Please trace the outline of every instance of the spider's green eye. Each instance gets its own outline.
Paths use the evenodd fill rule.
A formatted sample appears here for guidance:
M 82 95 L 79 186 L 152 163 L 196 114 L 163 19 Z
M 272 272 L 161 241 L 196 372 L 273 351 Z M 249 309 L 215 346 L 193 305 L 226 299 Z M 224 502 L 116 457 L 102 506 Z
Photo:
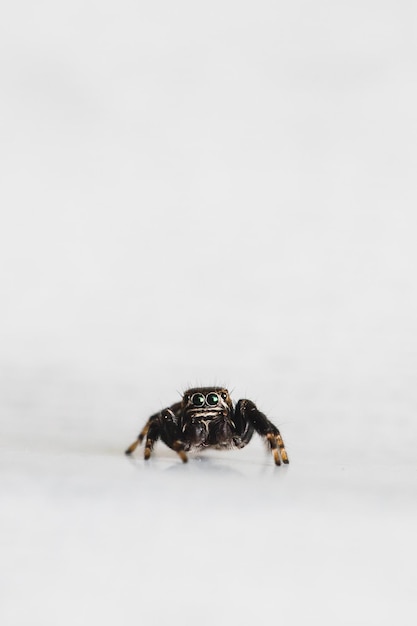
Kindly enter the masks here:
M 217 394 L 215 393 L 208 393 L 206 397 L 207 402 L 210 406 L 214 406 L 218 404 L 219 400 L 219 398 Z
M 205 402 L 205 398 L 203 394 L 199 393 L 196 393 L 192 396 L 191 401 L 194 406 L 200 407 L 203 406 Z

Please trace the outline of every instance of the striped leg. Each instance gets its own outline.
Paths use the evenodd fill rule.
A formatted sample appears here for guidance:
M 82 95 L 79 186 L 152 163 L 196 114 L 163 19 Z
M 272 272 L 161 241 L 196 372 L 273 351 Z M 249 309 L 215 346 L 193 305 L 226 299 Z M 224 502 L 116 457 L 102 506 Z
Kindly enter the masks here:
M 235 411 L 235 417 L 241 420 L 246 420 L 253 425 L 254 429 L 258 432 L 260 436 L 266 439 L 273 454 L 274 460 L 276 465 L 281 465 L 281 461 L 285 464 L 289 463 L 288 455 L 285 449 L 282 437 L 278 429 L 262 412 L 258 410 L 255 404 L 251 400 L 243 399 L 238 401 Z
M 137 447 L 141 444 L 147 433 L 149 429 L 150 423 L 152 418 L 150 418 L 138 436 L 138 437 L 128 448 L 125 452 L 126 455 L 129 455 L 133 453 Z
M 188 462 L 188 458 L 184 450 L 184 447 L 182 442 L 178 440 L 176 440 L 172 445 L 172 449 L 175 450 L 180 457 L 184 464 Z
M 281 459 L 284 464 L 288 464 L 289 462 L 288 456 L 286 451 L 284 445 L 282 438 L 279 432 L 277 433 L 279 434 L 269 433 L 266 436 L 273 454 L 275 463 L 277 466 L 281 465 Z
M 150 424 L 146 434 L 146 439 L 144 453 L 144 459 L 147 460 L 150 458 L 153 447 L 155 442 L 159 439 L 160 435 L 160 429 L 158 421 L 154 420 Z
M 278 435 L 276 436 L 278 445 L 279 447 L 281 457 L 284 464 L 288 464 L 289 462 L 288 455 L 286 451 L 282 437 L 280 433 L 278 431 Z

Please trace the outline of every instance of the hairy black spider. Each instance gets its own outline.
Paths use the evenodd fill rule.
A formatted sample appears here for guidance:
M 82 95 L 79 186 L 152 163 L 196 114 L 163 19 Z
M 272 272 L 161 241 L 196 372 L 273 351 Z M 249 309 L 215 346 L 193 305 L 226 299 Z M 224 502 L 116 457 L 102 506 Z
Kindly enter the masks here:
M 227 388 L 219 387 L 191 388 L 185 392 L 181 401 L 151 416 L 135 441 L 126 451 L 127 456 L 131 454 L 146 436 L 144 455 L 145 460 L 149 459 L 155 442 L 160 438 L 167 446 L 176 451 L 184 463 L 188 461 L 186 451 L 199 450 L 210 447 L 221 449 L 242 448 L 248 444 L 255 431 L 267 442 L 272 452 L 276 466 L 289 462 L 282 438 L 278 429 L 250 400 L 240 399 L 234 407 Z

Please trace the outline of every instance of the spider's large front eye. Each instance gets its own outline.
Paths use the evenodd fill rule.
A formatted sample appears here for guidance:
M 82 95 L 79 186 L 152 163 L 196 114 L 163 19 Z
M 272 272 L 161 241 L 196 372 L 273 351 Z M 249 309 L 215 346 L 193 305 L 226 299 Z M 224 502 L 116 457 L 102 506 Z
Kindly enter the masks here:
M 195 406 L 199 407 L 203 406 L 205 402 L 205 398 L 203 394 L 199 393 L 194 393 L 191 399 L 192 404 Z
M 210 406 L 214 406 L 218 404 L 219 400 L 219 398 L 217 394 L 215 393 L 208 393 L 206 397 L 207 402 Z

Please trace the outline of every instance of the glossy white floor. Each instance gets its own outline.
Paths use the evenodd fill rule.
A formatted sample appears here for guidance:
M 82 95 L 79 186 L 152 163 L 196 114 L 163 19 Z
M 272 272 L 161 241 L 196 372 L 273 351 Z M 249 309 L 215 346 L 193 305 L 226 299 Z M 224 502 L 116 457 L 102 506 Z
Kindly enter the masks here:
M 416 108 L 414 11 L 408 2 L 314 3 L 180 3 L 74 2 L 67 4 L 25 2 L 11 5 L 0 23 L 1 206 L 7 208 L 0 233 L 1 309 L 0 343 L 1 625 L 18 626 L 141 624 L 255 624 L 379 626 L 417 622 L 415 583 L 417 502 L 416 422 L 417 324 L 415 220 L 416 192 L 415 112 Z M 159 444 L 150 462 L 122 455 L 150 413 L 173 402 L 188 385 L 227 384 L 234 398 L 250 397 L 280 426 L 290 457 L 290 467 L 275 468 L 258 438 L 241 452 L 211 452 L 183 466 L 171 451 Z

